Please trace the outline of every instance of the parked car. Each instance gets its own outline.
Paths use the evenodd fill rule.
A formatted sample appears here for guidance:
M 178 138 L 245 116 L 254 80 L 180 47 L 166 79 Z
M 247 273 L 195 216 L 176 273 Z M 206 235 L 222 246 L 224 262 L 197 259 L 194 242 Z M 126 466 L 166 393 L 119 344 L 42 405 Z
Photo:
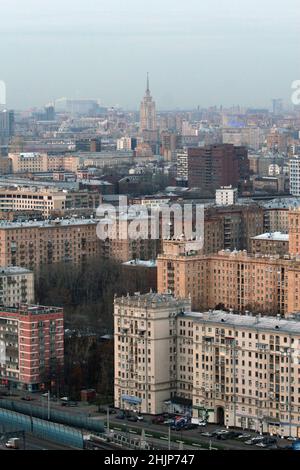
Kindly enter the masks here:
M 30 401 L 34 400 L 34 398 L 30 396 L 23 396 L 21 399 L 25 401 Z
M 242 433 L 244 434 L 239 434 L 239 436 L 237 436 L 237 439 L 242 440 L 249 440 L 251 438 L 251 434 L 250 434 Z
M 152 420 L 152 424 L 163 424 L 165 420 L 165 417 L 162 415 L 161 415 L 154 417 Z
M 139 415 L 136 415 L 137 420 L 140 421 L 144 421 L 144 417 L 143 416 L 138 414 Z
M 214 437 L 214 434 L 211 432 L 201 432 L 201 435 L 205 437 Z
M 198 426 L 203 427 L 207 426 L 207 422 L 203 420 L 204 421 L 199 421 Z
M 136 415 L 131 415 L 127 417 L 128 421 L 135 422 L 139 421 L 138 420 Z
M 118 413 L 116 415 L 116 419 L 120 419 L 124 420 L 125 418 L 125 413 L 123 412 Z
M 239 433 L 235 431 L 230 431 L 226 433 L 221 433 L 217 435 L 218 439 L 226 440 L 230 439 L 234 439 L 238 437 Z
M 257 447 L 269 447 L 275 445 L 277 443 L 277 439 L 274 437 L 264 437 L 261 441 L 256 444 Z
M 259 436 L 261 437 L 254 437 L 244 442 L 247 445 L 253 445 L 257 444 L 262 441 L 264 440 L 263 436 Z
M 198 426 L 196 424 L 190 423 L 188 423 L 184 425 L 183 429 L 188 430 L 192 430 L 197 429 Z

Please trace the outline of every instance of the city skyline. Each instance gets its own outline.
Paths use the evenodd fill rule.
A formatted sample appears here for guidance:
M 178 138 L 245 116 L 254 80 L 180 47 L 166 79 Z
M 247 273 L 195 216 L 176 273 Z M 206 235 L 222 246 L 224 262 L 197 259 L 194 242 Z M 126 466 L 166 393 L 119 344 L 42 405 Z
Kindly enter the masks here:
M 62 96 L 73 98 L 99 98 L 104 105 L 118 105 L 126 109 L 137 109 L 144 90 L 144 78 L 147 71 L 151 73 L 152 93 L 159 109 L 192 109 L 198 106 L 222 105 L 227 106 L 238 104 L 248 106 L 269 107 L 271 98 L 280 97 L 289 103 L 291 92 L 291 83 L 298 78 L 299 63 L 298 50 L 298 33 L 299 17 L 296 0 L 288 0 L 283 7 L 281 3 L 267 0 L 259 4 L 259 13 L 255 13 L 258 2 L 244 2 L 242 12 L 236 0 L 218 2 L 214 1 L 200 7 L 197 1 L 190 0 L 188 8 L 177 2 L 166 1 L 160 6 L 156 0 L 147 6 L 147 14 L 139 2 L 132 0 L 126 4 L 126 10 L 119 1 L 115 0 L 108 6 L 92 0 L 70 2 L 66 0 L 41 6 L 36 0 L 29 0 L 24 6 L 19 0 L 15 0 L 3 6 L 1 13 L 3 20 L 0 33 L 7 39 L 0 46 L 2 60 L 1 77 L 7 84 L 8 106 L 19 109 L 42 105 Z M 19 70 L 26 70 L 26 74 L 20 75 Z

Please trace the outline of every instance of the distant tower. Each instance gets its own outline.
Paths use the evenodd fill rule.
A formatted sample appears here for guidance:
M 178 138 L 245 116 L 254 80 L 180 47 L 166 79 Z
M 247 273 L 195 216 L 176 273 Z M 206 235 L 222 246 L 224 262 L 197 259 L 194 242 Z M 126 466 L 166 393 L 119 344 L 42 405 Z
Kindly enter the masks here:
M 147 79 L 146 92 L 144 97 L 141 103 L 140 110 L 140 132 L 149 131 L 156 131 L 156 108 L 155 103 L 152 99 L 150 92 L 149 81 L 149 75 L 147 72 Z

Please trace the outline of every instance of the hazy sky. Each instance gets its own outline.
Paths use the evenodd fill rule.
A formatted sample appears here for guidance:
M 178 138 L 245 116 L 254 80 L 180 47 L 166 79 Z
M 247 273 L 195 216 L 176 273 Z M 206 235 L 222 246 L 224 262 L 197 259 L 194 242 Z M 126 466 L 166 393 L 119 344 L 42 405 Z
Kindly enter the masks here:
M 291 81 L 300 79 L 300 0 L 98 0 L 0 0 L 0 80 L 6 80 L 8 100 L 10 107 L 22 108 L 42 105 L 56 98 L 64 96 L 71 98 L 96 98 L 106 105 L 119 105 L 128 108 L 136 109 L 144 92 L 146 72 L 150 73 L 151 90 L 159 109 L 182 107 L 241 104 L 257 106 L 269 106 L 272 97 L 281 97 L 289 102 Z

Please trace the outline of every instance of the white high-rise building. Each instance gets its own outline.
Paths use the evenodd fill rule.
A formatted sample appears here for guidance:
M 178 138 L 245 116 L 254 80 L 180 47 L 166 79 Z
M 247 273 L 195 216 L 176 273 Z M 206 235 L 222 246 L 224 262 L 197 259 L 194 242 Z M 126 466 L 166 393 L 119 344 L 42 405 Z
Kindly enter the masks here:
M 300 196 L 300 158 L 298 157 L 294 157 L 296 158 L 291 159 L 289 163 L 290 173 L 290 193 L 295 196 Z
M 233 188 L 230 184 L 230 186 L 226 186 L 222 187 L 221 188 L 216 190 L 216 204 L 221 206 L 228 205 L 232 205 L 236 204 L 237 200 L 238 193 L 237 188 Z

